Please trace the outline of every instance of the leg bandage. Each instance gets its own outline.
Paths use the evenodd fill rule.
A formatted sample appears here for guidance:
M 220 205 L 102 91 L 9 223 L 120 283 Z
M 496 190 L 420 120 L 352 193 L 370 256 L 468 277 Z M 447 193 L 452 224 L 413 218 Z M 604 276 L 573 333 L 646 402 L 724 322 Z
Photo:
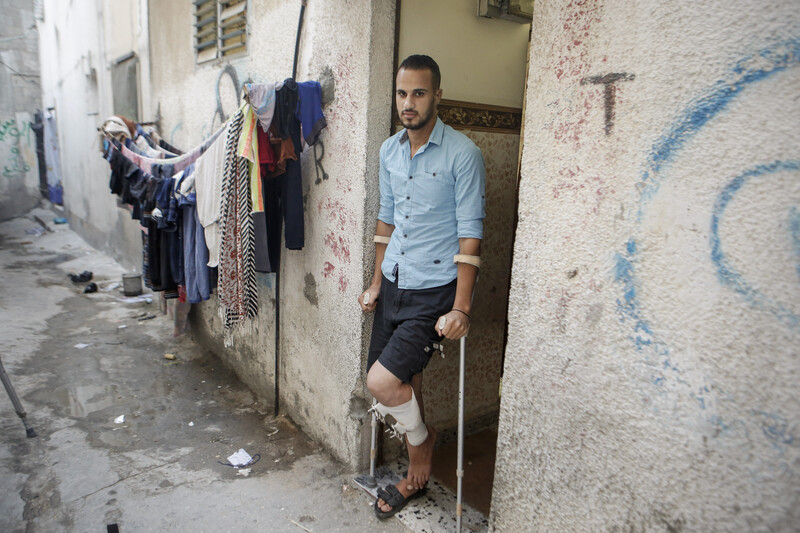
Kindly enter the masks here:
M 412 398 L 407 402 L 398 406 L 392 407 L 388 407 L 378 402 L 372 407 L 382 420 L 388 414 L 395 418 L 396 424 L 392 427 L 395 433 L 400 435 L 405 434 L 410 445 L 418 446 L 424 442 L 428 435 L 427 428 L 422 419 L 418 403 L 412 390 Z

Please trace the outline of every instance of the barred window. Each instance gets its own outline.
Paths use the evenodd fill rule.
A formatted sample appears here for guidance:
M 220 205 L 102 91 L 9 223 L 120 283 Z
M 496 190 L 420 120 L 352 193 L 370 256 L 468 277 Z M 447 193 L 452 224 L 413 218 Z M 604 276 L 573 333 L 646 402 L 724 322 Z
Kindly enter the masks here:
M 220 58 L 242 54 L 247 51 L 247 8 L 248 0 L 197 0 L 193 2 L 195 8 L 194 21 L 196 58 L 198 63 Z

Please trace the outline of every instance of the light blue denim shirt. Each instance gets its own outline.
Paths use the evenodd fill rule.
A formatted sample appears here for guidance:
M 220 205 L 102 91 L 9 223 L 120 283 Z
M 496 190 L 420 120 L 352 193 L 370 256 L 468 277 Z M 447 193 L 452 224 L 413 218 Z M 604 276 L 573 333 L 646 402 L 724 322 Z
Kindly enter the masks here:
M 438 118 L 427 143 L 411 158 L 407 133 L 405 129 L 386 140 L 380 149 L 380 207 L 378 219 L 395 227 L 381 266 L 383 275 L 388 279 L 397 282 L 400 289 L 424 289 L 445 285 L 457 278 L 457 266 L 453 262 L 453 256 L 459 253 L 459 238 L 471 238 L 482 239 L 485 213 L 485 168 L 481 152 L 466 136 L 446 125 Z

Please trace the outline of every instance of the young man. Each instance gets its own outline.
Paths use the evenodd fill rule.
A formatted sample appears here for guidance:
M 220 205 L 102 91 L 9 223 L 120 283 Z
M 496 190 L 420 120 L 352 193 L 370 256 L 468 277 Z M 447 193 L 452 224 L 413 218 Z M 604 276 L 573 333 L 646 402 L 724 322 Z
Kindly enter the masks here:
M 398 114 L 405 129 L 383 142 L 380 153 L 380 208 L 375 234 L 376 266 L 371 286 L 358 298 L 364 312 L 376 311 L 368 359 L 367 387 L 378 402 L 374 408 L 381 417 L 390 414 L 396 420 L 395 431 L 405 435 L 409 458 L 408 476 L 398 484 L 379 489 L 374 511 L 381 518 L 387 518 L 402 509 L 409 500 L 423 493 L 430 474 L 436 432 L 422 421 L 422 372 L 442 337 L 458 339 L 467 334 L 470 319 L 472 292 L 477 275 L 485 209 L 485 178 L 484 161 L 479 150 L 467 137 L 447 126 L 437 117 L 437 107 L 442 95 L 439 66 L 426 55 L 412 55 L 403 61 L 397 72 L 395 97 Z

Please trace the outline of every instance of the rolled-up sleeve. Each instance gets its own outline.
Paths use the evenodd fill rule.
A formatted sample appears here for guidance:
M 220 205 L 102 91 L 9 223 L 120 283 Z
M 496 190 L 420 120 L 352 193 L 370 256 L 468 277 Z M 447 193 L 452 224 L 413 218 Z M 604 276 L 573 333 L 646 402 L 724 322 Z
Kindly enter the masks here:
M 472 144 L 469 150 L 464 151 L 454 167 L 455 173 L 455 189 L 457 234 L 458 238 L 483 238 L 483 220 L 485 216 L 485 168 L 483 156 L 478 148 Z
M 394 225 L 394 199 L 391 187 L 391 178 L 384 162 L 384 152 L 386 148 L 384 144 L 381 148 L 379 179 L 380 193 L 380 207 L 377 219 L 389 225 Z

